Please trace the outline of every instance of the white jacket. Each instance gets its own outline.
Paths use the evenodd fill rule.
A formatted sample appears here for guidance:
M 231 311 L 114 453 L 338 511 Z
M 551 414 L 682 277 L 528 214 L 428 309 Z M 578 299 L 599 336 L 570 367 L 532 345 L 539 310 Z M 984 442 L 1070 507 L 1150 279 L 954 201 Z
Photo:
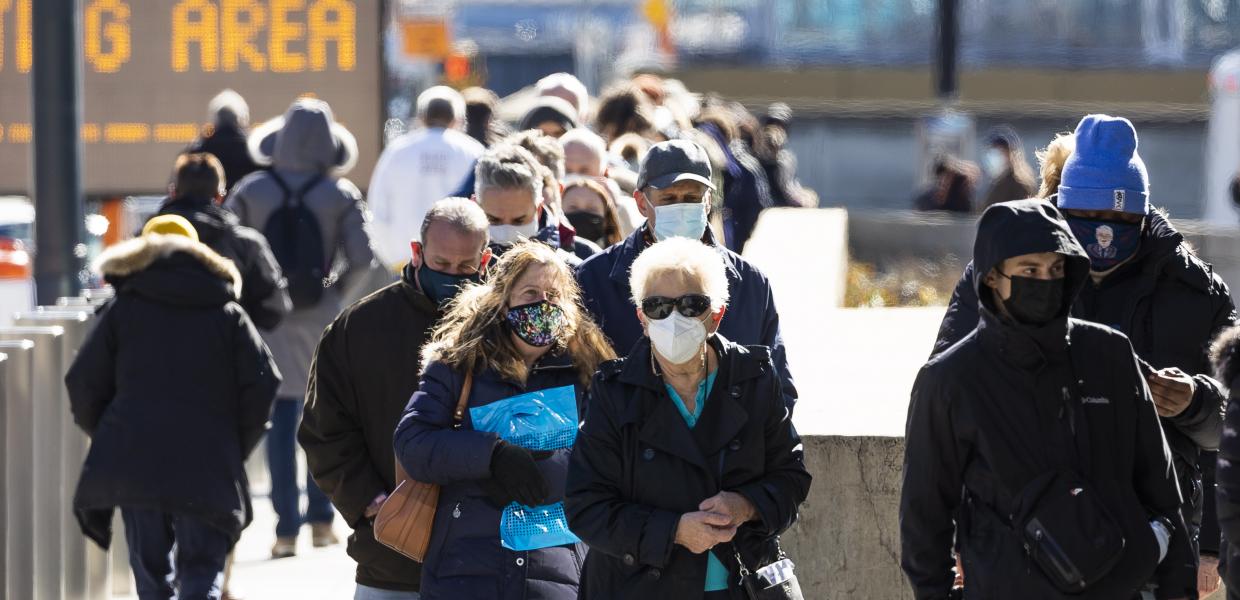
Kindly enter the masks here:
M 385 265 L 392 267 L 405 263 L 410 257 L 409 241 L 418 237 L 424 216 L 433 204 L 459 189 L 484 151 L 484 147 L 468 135 L 453 129 L 431 128 L 413 131 L 393 141 L 382 153 L 373 172 L 368 193 L 373 218 L 370 225 L 377 252 Z

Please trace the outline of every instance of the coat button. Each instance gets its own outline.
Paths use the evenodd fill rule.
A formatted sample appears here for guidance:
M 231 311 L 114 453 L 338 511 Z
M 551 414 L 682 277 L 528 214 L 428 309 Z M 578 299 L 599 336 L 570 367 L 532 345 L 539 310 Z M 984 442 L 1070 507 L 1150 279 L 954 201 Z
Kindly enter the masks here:
M 524 558 L 518 557 L 515 562 L 518 567 L 524 566 L 525 562 Z
M 661 576 L 661 570 L 657 568 L 649 570 L 649 576 L 652 578 L 658 580 Z
M 740 439 L 733 439 L 728 446 L 729 450 L 733 452 L 739 451 L 742 446 Z
M 742 395 L 742 391 L 740 386 L 733 386 L 730 391 L 731 396 L 735 398 L 740 398 Z
M 653 460 L 655 456 L 655 451 L 651 448 L 647 448 L 643 450 L 642 456 L 644 460 L 649 461 Z
M 625 554 L 623 557 L 623 561 L 626 566 L 632 566 L 636 564 L 636 558 L 631 554 Z

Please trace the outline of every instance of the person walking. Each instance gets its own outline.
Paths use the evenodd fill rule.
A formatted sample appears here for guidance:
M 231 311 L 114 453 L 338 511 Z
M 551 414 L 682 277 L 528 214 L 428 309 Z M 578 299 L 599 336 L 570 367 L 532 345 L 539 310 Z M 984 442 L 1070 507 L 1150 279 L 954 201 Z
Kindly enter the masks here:
M 370 181 L 368 202 L 374 218 L 370 225 L 376 241 L 376 249 L 383 263 L 398 273 L 407 260 L 410 233 L 418 230 L 426 213 L 435 202 L 452 194 L 467 179 L 475 163 L 485 150 L 482 144 L 462 132 L 465 116 L 465 101 L 459 92 L 445 86 L 435 86 L 418 95 L 416 119 L 421 127 L 393 141 L 380 155 Z
M 305 479 L 308 508 L 302 513 L 297 473 L 296 432 L 304 398 L 312 355 L 323 330 L 340 311 L 342 290 L 369 267 L 374 257 L 364 225 L 362 198 L 356 187 L 342 176 L 356 163 L 357 149 L 353 135 L 334 121 L 330 107 L 322 100 L 303 98 L 294 102 L 284 115 L 255 129 L 249 144 L 259 163 L 271 166 L 269 170 L 255 173 L 240 181 L 225 204 L 244 224 L 261 230 L 268 240 L 286 278 L 293 309 L 281 325 L 265 337 L 285 377 L 272 418 L 272 428 L 266 445 L 272 482 L 271 497 L 278 518 L 272 555 L 275 559 L 295 555 L 298 532 L 305 522 L 311 525 L 315 547 L 339 543 L 331 529 L 334 513 L 330 502 L 308 475 Z
M 536 240 L 548 246 L 569 266 L 575 268 L 581 264 L 581 258 L 571 251 L 572 245 L 562 246 L 562 241 L 559 215 L 546 197 L 548 172 L 529 151 L 517 145 L 505 143 L 491 147 L 478 162 L 475 168 L 474 198 L 486 214 L 490 225 L 489 231 L 492 251 L 497 256 L 502 256 L 514 245 L 523 240 Z
M 1082 119 L 1075 132 L 1075 148 L 1063 166 L 1056 202 L 1090 258 L 1090 277 L 1073 304 L 1073 317 L 1110 326 L 1128 335 L 1138 355 L 1151 367 L 1145 374 L 1173 454 L 1191 537 L 1201 554 L 1201 589 L 1204 596 L 1218 586 L 1217 559 L 1220 538 L 1212 505 L 1214 456 L 1221 435 L 1226 393 L 1222 384 L 1212 378 L 1207 348 L 1221 331 L 1237 323 L 1235 309 L 1228 287 L 1209 265 L 1200 259 L 1166 217 L 1151 205 L 1147 172 L 1138 151 L 1137 131 L 1127 119 L 1091 114 Z M 939 331 L 935 352 L 943 352 L 976 326 L 979 307 L 976 292 L 958 284 Z M 974 266 L 968 265 L 964 277 L 973 277 Z
M 104 308 L 64 378 L 74 420 L 92 439 L 72 505 L 84 534 L 106 550 L 111 543 L 113 509 L 120 509 L 139 600 L 219 600 L 227 555 L 253 517 L 244 462 L 262 438 L 280 380 L 280 373 L 249 318 L 237 301 L 242 278 L 232 263 L 199 242 L 191 224 L 179 215 L 164 215 L 149 221 L 142 236 L 105 250 L 94 265 L 117 294 Z
M 486 216 L 474 201 L 456 198 L 438 201 L 425 216 L 418 240 L 412 243 L 412 259 L 404 269 L 400 280 L 346 308 L 324 332 L 312 364 L 305 411 L 298 435 L 311 474 L 355 532 L 349 539 L 349 554 L 357 561 L 355 600 L 417 600 L 422 567 L 376 541 L 372 522 L 383 502 L 396 486 L 392 437 L 407 402 L 417 389 L 420 377 L 417 367 L 422 351 L 444 308 L 466 284 L 480 282 L 490 261 Z
M 642 338 L 642 327 L 633 298 L 629 274 L 636 259 L 655 242 L 680 237 L 699 240 L 716 250 L 727 265 L 728 285 L 732 308 L 720 322 L 719 334 L 741 345 L 763 345 L 771 348 L 771 359 L 782 380 L 782 391 L 790 408 L 795 404 L 797 394 L 788 370 L 778 313 L 769 281 L 756 267 L 735 253 L 718 244 L 713 233 L 707 226 L 707 216 L 714 190 L 710 163 L 703 148 L 691 142 L 676 140 L 653 145 L 642 164 L 635 198 L 646 222 L 621 243 L 614 245 L 583 263 L 577 272 L 585 306 L 606 335 L 615 351 L 628 354 Z
M 494 269 L 487 283 L 463 290 L 434 331 L 433 342 L 425 349 L 422 383 L 406 409 L 393 439 L 397 458 L 413 480 L 441 485 L 430 544 L 422 570 L 421 593 L 423 600 L 482 598 L 493 600 L 576 600 L 585 548 L 565 525 L 562 505 L 565 476 L 573 440 L 577 433 L 582 399 L 599 364 L 615 356 L 581 306 L 571 270 L 549 246 L 526 240 L 513 246 Z
M 987 148 L 983 157 L 983 171 L 992 179 L 985 196 L 985 207 L 1001 202 L 1030 198 L 1035 195 L 1037 187 L 1032 171 L 1026 161 L 1021 141 L 1016 132 L 1009 127 L 1005 126 L 993 129 L 987 137 Z
M 634 303 L 640 307 L 644 336 L 627 358 L 604 363 L 593 382 L 587 412 L 570 461 L 565 504 L 571 529 L 591 547 L 583 570 L 582 597 L 592 599 L 745 599 L 740 573 L 756 571 L 783 558 L 778 536 L 794 523 L 812 479 L 804 464 L 802 448 L 766 346 L 740 346 L 716 334 L 730 300 L 725 262 L 718 252 L 696 240 L 673 238 L 653 245 L 634 261 L 630 282 Z
M 930 360 L 921 370 L 914 385 L 908 416 L 900 507 L 901 563 L 917 599 L 948 598 L 953 586 L 953 547 L 959 549 L 964 571 L 963 598 L 1047 599 L 1062 598 L 1134 599 L 1152 581 L 1156 598 L 1197 598 L 1196 560 L 1180 509 L 1180 495 L 1170 450 L 1159 426 L 1158 409 L 1127 337 L 1111 328 L 1067 317 L 1079 292 L 1089 284 L 1090 259 L 1059 210 L 1043 199 L 994 204 L 980 217 L 974 249 L 974 284 L 981 316 L 976 328 L 951 348 Z
M 161 203 L 156 215 L 179 215 L 193 225 L 200 241 L 235 264 L 242 276 L 240 304 L 257 327 L 265 332 L 274 329 L 292 308 L 280 267 L 263 235 L 252 228 L 241 226 L 237 217 L 221 206 L 225 197 L 223 167 L 214 155 L 208 153 L 184 154 L 177 159 L 168 197 Z
M 187 153 L 209 153 L 219 160 L 225 172 L 225 192 L 230 191 L 242 178 L 261 168 L 254 160 L 248 151 L 247 136 L 250 120 L 249 108 L 244 98 L 236 92 L 226 88 L 212 99 L 208 107 L 208 116 L 210 123 L 204 130 L 201 136 L 187 147 Z

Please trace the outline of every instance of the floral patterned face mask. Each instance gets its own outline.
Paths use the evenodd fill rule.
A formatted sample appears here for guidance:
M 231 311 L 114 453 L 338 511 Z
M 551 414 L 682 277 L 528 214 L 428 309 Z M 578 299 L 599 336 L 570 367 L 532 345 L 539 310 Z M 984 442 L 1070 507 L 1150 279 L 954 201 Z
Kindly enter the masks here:
M 564 325 L 565 314 L 562 308 L 546 300 L 542 300 L 534 303 L 513 307 L 507 312 L 506 317 L 507 322 L 515 334 L 526 343 L 535 347 L 546 347 L 555 342 Z

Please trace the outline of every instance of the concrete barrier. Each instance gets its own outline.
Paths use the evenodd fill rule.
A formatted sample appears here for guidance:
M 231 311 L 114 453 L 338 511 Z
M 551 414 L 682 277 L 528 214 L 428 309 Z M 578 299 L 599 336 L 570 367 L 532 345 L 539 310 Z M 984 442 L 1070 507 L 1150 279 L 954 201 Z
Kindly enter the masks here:
M 842 209 L 818 209 L 778 208 L 763 211 L 744 250 L 745 259 L 758 266 L 770 280 L 781 315 L 792 309 L 794 304 L 811 303 L 816 306 L 839 307 L 843 302 L 846 282 L 848 258 L 848 213 Z

